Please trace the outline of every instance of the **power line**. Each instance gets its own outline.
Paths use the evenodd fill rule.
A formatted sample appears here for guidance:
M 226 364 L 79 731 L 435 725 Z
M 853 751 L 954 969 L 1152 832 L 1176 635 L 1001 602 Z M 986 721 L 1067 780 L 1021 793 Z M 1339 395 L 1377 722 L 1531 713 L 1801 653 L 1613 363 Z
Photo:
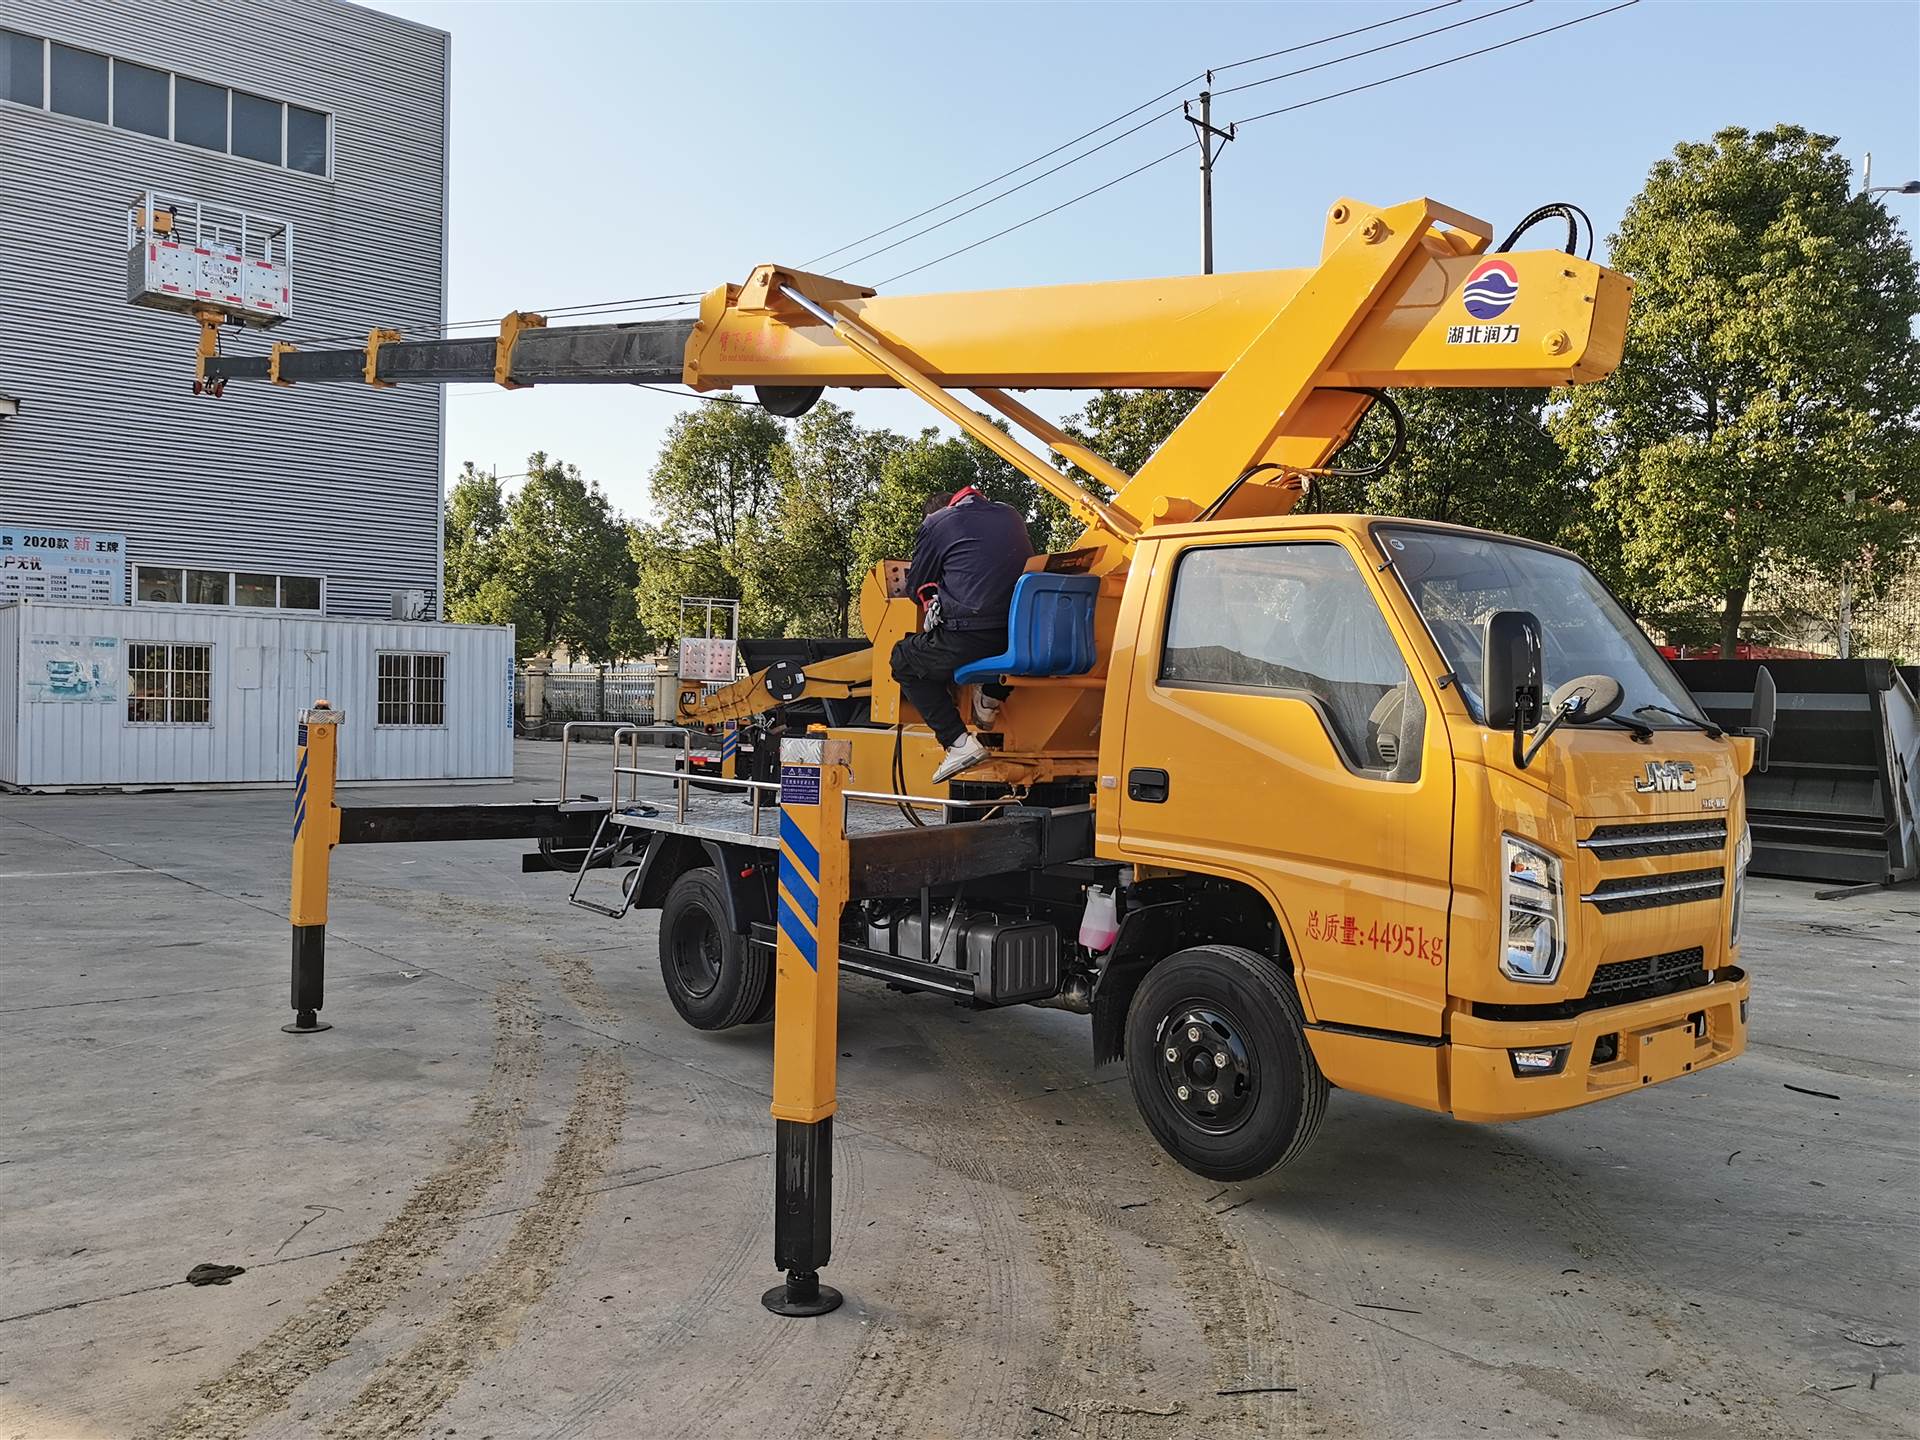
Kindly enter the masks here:
M 1191 147 L 1184 141 L 1180 146 L 1136 168 L 1015 224 L 888 278 L 878 284 L 887 285 L 1007 235 L 1104 191 L 1176 157 L 1186 155 Z
M 944 227 L 1043 180 L 1156 123 L 1180 112 L 1179 107 L 1170 107 L 1151 116 L 1145 121 L 1108 139 L 1086 151 L 1069 158 L 1058 165 L 915 232 L 841 264 L 838 268 L 849 269 Z
M 1204 77 L 1195 75 L 1089 130 L 986 181 L 859 239 L 822 253 L 803 263 L 801 268 L 809 269 L 820 262 L 905 226 L 980 192 L 1082 142 L 1143 110 L 1184 90 Z
M 697 392 L 678 390 L 665 386 L 643 382 L 632 382 L 630 388 L 652 391 L 681 401 L 699 401 L 707 403 L 762 408 L 757 401 L 746 400 L 730 396 L 710 395 Z M 499 398 L 511 393 L 504 389 L 490 387 L 483 390 L 470 390 L 448 395 L 448 400 L 483 398 Z
M 1525 41 L 1591 21 L 1636 6 L 1641 0 L 1624 0 L 1618 4 L 1503 41 L 1391 76 L 1244 118 L 1236 122 L 1243 125 L 1365 91 L 1497 51 Z
M 981 183 L 867 235 L 815 256 L 803 263 L 802 268 L 809 269 L 823 261 L 864 244 L 947 208 L 1075 146 L 1109 128 L 1221 71 L 1309 49 L 1420 17 L 1459 4 L 1464 0 L 1441 0 L 1441 3 L 1278 50 L 1217 66 L 1189 77 L 1176 85 L 1089 130 Z M 1045 173 L 1050 175 L 1095 153 L 1113 143 L 1111 139 Z M 841 263 L 837 268 L 843 269 L 885 251 L 875 251 L 858 259 Z M 1034 182 L 1030 180 L 1003 193 L 1010 194 Z M 1125 133 L 1130 134 L 1162 116 L 1157 116 Z M 981 207 L 977 205 L 962 214 L 971 213 Z M 980 205 L 993 203 L 992 198 Z M 958 214 L 949 219 L 963 218 Z
M 638 297 L 625 301 L 585 302 L 575 305 L 548 308 L 532 312 L 548 317 L 586 318 L 595 314 L 685 308 L 700 298 L 698 292 L 680 292 L 691 298 L 677 299 L 666 296 Z M 452 330 L 479 327 L 496 327 L 506 318 L 502 315 L 485 319 L 445 323 L 436 328 L 428 327 L 425 333 L 445 338 Z M 367 331 L 354 331 L 322 336 L 302 337 L 297 343 L 304 346 L 357 340 L 365 343 Z M 417 336 L 423 332 L 417 328 L 413 333 Z
M 1169 116 L 1180 112 L 1179 107 L 1170 107 L 1078 154 L 1071 156 L 1057 165 L 914 232 L 852 259 L 841 262 L 837 268 L 849 269 L 947 226 L 1016 193 L 1042 181 Z M 1504 7 L 1294 70 L 1212 92 L 1213 98 L 1273 83 L 1363 58 L 1469 25 L 1492 19 L 1532 4 L 1535 0 L 1516 0 Z M 1346 36 L 1337 34 L 1291 48 L 1295 50 L 1313 48 Z M 1374 29 L 1383 24 L 1397 23 L 1428 12 L 1424 10 L 1362 29 Z M 1462 0 L 1446 0 L 1445 4 L 1430 9 L 1448 8 Z M 1234 62 L 1238 65 L 1252 62 Z
M 1243 125 L 1324 103 L 1426 73 L 1631 8 L 1641 0 L 1624 0 L 1613 6 L 1400 73 L 1241 119 L 1233 123 Z M 983 246 L 1135 177 L 1188 151 L 1186 144 L 1028 218 L 879 282 L 884 286 Z
M 1337 40 L 1344 39 L 1417 18 L 1464 3 L 1464 0 L 1442 0 L 1438 4 L 1329 36 L 1210 68 L 1209 75 L 1310 49 Z
M 1497 17 L 1532 4 L 1535 0 L 1516 0 L 1512 4 L 1431 29 L 1307 66 L 1211 92 L 1215 101 L 1227 95 L 1297 77 L 1356 59 L 1364 58 L 1410 43 Z

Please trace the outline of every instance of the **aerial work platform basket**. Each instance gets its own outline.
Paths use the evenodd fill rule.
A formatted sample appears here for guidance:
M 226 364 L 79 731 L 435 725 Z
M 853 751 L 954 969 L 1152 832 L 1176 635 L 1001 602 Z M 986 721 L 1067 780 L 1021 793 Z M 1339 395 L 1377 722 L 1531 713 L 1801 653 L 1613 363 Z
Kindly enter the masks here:
M 126 214 L 129 300 L 138 305 L 193 314 L 214 311 L 228 320 L 255 328 L 271 328 L 292 317 L 292 223 L 271 216 L 148 189 L 135 197 Z

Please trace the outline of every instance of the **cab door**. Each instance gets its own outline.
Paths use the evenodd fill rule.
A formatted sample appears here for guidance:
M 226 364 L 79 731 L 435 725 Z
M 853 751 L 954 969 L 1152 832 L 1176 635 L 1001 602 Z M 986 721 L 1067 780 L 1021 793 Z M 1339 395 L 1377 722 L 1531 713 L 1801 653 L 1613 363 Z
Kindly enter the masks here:
M 1163 540 L 1153 557 L 1129 674 L 1118 810 L 1119 849 L 1129 858 L 1240 879 L 1274 903 L 1311 1011 L 1321 1021 L 1427 1035 L 1441 1034 L 1446 992 L 1452 778 L 1445 728 L 1361 565 L 1337 533 L 1288 529 L 1284 538 Z

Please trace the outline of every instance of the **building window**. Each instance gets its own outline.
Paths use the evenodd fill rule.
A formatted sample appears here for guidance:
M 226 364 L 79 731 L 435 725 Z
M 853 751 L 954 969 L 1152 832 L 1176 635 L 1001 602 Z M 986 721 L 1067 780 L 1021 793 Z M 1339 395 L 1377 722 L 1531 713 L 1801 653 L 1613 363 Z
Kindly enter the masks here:
M 144 643 L 129 643 L 127 671 L 129 682 L 127 719 L 132 723 L 205 725 L 211 722 L 211 645 Z
M 184 77 L 176 77 L 174 100 L 174 137 L 177 141 L 216 151 L 225 151 L 227 147 L 228 93 L 224 88 L 210 85 Z
M 382 726 L 441 726 L 445 724 L 445 655 L 429 653 L 399 653 L 383 652 L 378 655 L 378 675 L 376 724 Z
M 232 95 L 232 125 L 231 146 L 233 154 L 275 165 L 283 163 L 284 108 L 280 103 L 235 91 Z
M 169 76 L 164 72 L 116 59 L 113 63 L 112 123 L 117 127 L 164 139 L 169 137 Z
M 328 123 L 326 115 L 290 103 L 287 107 L 287 147 L 286 164 L 291 168 L 315 175 L 325 176 L 328 164 Z
M 186 571 L 185 602 L 196 605 L 227 606 L 230 602 L 230 571 L 191 570 Z
M 51 108 L 60 113 L 101 122 L 108 120 L 108 64 L 107 57 L 56 43 L 52 46 L 51 73 Z
M 43 43 L 40 39 L 0 28 L 0 99 L 39 108 L 44 106 L 44 72 Z
M 147 566 L 136 566 L 136 595 L 139 601 L 150 603 L 181 603 L 184 594 L 183 573 L 181 569 Z
M 234 605 L 247 608 L 273 608 L 277 606 L 277 577 L 271 574 L 235 573 L 234 578 Z
M 0 27 L 0 100 L 112 125 L 122 129 L 324 177 L 328 174 L 330 117 L 324 113 Z
M 322 608 L 321 594 L 322 588 L 319 577 L 291 576 L 279 576 L 280 592 L 280 608 L 317 611 Z
M 324 582 L 322 577 L 161 566 L 136 566 L 134 598 L 139 603 L 314 611 L 323 610 Z

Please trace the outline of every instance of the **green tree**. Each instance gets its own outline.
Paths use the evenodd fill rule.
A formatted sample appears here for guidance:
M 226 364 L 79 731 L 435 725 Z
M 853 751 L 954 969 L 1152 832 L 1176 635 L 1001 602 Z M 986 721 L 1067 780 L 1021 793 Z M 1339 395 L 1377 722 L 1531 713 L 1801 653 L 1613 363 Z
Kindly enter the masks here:
M 1096 393 L 1083 408 L 1064 417 L 1062 430 L 1128 474 L 1136 474 L 1200 401 L 1205 392 L 1193 390 L 1143 389 L 1136 390 L 1108 389 Z M 1048 550 L 1071 548 L 1085 525 L 1061 502 L 1050 495 L 1043 495 L 1039 506 L 1046 529 Z M 1061 460 L 1061 469 L 1079 485 L 1103 500 L 1112 498 L 1110 489 L 1077 466 Z
M 779 628 L 779 616 L 767 613 L 749 593 L 749 574 L 755 554 L 775 531 L 774 503 L 779 492 L 774 459 L 786 446 L 786 432 L 780 421 L 755 405 L 708 404 L 675 418 L 648 480 L 656 522 L 633 533 L 629 555 L 638 568 L 635 600 L 644 627 L 655 636 L 677 635 L 680 597 L 695 594 L 743 600 L 742 632 L 759 635 Z
M 1368 476 L 1326 476 L 1315 481 L 1302 508 L 1305 512 L 1389 514 L 1466 525 L 1552 542 L 1570 541 L 1583 499 L 1565 455 L 1546 421 L 1547 393 L 1531 389 L 1431 389 L 1398 389 L 1391 394 L 1404 415 L 1407 433 L 1404 451 L 1383 474 Z M 1383 406 L 1376 405 L 1362 422 L 1359 433 L 1333 458 L 1330 469 L 1366 469 L 1387 457 L 1394 432 Z
M 1618 542 L 1595 552 L 1632 600 L 1642 605 L 1716 604 L 1722 645 L 1735 644 L 1756 574 L 1769 567 L 1805 567 L 1832 574 L 1869 549 L 1889 551 L 1920 527 L 1920 351 L 1912 327 L 1920 306 L 1920 276 L 1909 244 L 1879 202 L 1852 194 L 1849 168 L 1832 138 L 1785 124 L 1760 133 L 1725 128 L 1708 143 L 1684 143 L 1655 165 L 1612 240 L 1611 263 L 1636 280 L 1623 361 L 1608 383 L 1575 390 L 1555 426 L 1592 488 L 1596 519 Z
M 585 479 L 577 468 L 537 452 L 529 458 L 525 484 L 501 504 L 498 482 L 467 465 L 449 501 L 449 529 L 458 521 L 462 541 L 458 569 L 462 591 L 451 613 L 455 619 L 475 623 L 510 623 L 516 626 L 517 647 L 521 655 L 546 654 L 563 645 L 575 656 L 602 662 L 644 648 L 645 636 L 635 624 L 633 563 L 629 553 L 628 530 L 597 485 Z
M 928 497 L 973 486 L 987 498 L 1009 504 L 1025 516 L 1035 549 L 1044 549 L 1048 531 L 1040 503 L 1045 494 L 1037 484 L 976 439 L 944 435 L 931 426 L 912 439 L 890 436 L 881 459 L 878 482 L 854 529 L 855 573 L 862 576 L 879 560 L 910 558 Z
M 494 473 L 481 471 L 469 460 L 446 497 L 444 523 L 445 614 L 450 619 L 472 623 L 477 613 L 498 608 L 505 603 L 495 591 L 498 583 L 496 537 L 506 522 L 505 502 L 500 482 Z
M 889 430 L 862 430 L 847 410 L 821 402 L 796 423 L 786 444 L 774 453 L 773 466 L 778 492 L 774 503 L 775 527 L 743 562 L 744 580 L 756 610 L 774 619 L 784 634 L 848 636 L 852 633 L 854 602 L 866 570 L 858 540 L 859 524 L 878 496 L 888 457 L 907 442 Z

